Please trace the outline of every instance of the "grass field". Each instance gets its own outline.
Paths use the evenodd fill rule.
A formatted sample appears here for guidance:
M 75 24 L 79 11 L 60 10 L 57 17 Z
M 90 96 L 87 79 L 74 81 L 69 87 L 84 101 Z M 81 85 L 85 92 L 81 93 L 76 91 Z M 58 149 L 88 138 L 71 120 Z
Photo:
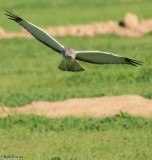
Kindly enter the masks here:
M 91 118 L 87 117 L 79 118 L 75 118 L 71 117 L 51 119 L 32 115 L 28 116 L 22 115 L 11 116 L 4 118 L 0 118 L 0 145 L 1 143 L 0 152 L 1 155 L 8 155 L 23 156 L 27 160 L 84 160 L 141 160 L 150 160 L 152 156 L 151 148 L 152 146 L 152 119 L 141 118 L 128 116 L 127 114 L 121 113 L 122 114 L 113 117 L 103 118 Z
M 138 68 L 134 68 L 129 66 L 96 66 L 83 63 L 82 64 L 86 70 L 84 73 L 66 73 L 60 72 L 57 68 L 61 60 L 59 56 L 49 49 L 33 40 L 18 39 L 4 40 L 0 40 L 0 46 L 1 50 L 0 59 L 0 92 L 1 90 L 0 99 L 0 105 L 14 106 L 27 104 L 34 100 L 43 100 L 52 101 L 75 97 L 89 97 L 109 95 L 132 94 L 138 94 L 148 98 L 152 98 L 152 92 L 150 86 L 152 83 L 152 79 L 150 75 L 152 69 L 150 60 L 151 58 L 151 40 L 152 42 L 151 34 L 138 38 L 130 38 L 111 35 L 107 36 L 85 37 L 81 38 L 75 37 L 58 37 L 58 40 L 66 46 L 70 46 L 76 49 L 104 50 L 116 53 L 136 59 L 144 62 L 144 66 Z M 88 0 L 87 3 L 80 1 L 75 2 L 70 0 L 47 1 L 43 2 L 39 0 L 34 0 L 27 2 L 17 0 L 15 3 L 7 0 L 5 2 L 1 0 L 0 26 L 7 30 L 20 30 L 21 27 L 7 19 L 7 18 L 4 14 L 4 9 L 8 9 L 20 14 L 30 21 L 42 27 L 45 27 L 49 25 L 61 25 L 83 23 L 89 23 L 95 21 L 102 21 L 111 19 L 116 20 L 120 20 L 127 11 L 132 11 L 137 14 L 140 18 L 148 18 L 151 16 L 150 7 L 151 0 L 135 2 L 122 3 L 122 1 L 116 1 L 112 3 L 108 1 L 103 1 L 101 2 L 97 0 L 94 1 Z M 89 8 L 90 12 L 88 14 L 88 10 L 84 8 Z M 56 16 L 48 16 L 49 13 Z M 43 14 L 39 14 L 43 11 Z M 34 10 L 32 9 L 34 5 Z
M 1 11 L 0 18 L 0 26 L 4 27 L 7 31 L 15 31 L 20 30 L 20 27 L 15 24 L 8 25 L 9 21 L 10 20 L 6 20 L 6 16 L 4 16 L 5 10 L 11 10 L 37 25 L 41 27 L 45 27 L 45 28 L 51 25 L 56 26 L 60 25 L 75 24 L 85 24 L 89 23 L 102 21 L 113 20 L 119 21 L 122 20 L 126 12 L 131 12 L 136 14 L 140 18 L 151 18 L 151 9 L 152 1 L 150 0 L 141 0 L 137 2 L 136 0 L 131 0 L 130 2 L 126 3 L 122 2 L 125 0 L 114 0 L 116 1 L 105 0 L 99 1 L 101 0 L 93 0 L 95 1 L 89 0 L 85 1 L 77 0 L 78 1 L 72 0 L 47 0 L 43 1 L 39 0 L 29 0 L 23 1 L 17 0 L 13 1 L 7 0 L 0 0 L 0 7 Z
M 112 95 L 137 94 L 152 99 L 152 67 L 151 63 L 152 55 L 152 32 L 142 37 L 122 37 L 114 35 L 109 35 L 89 37 L 73 37 L 69 36 L 61 37 L 56 37 L 63 45 L 72 47 L 78 50 L 88 49 L 89 50 L 100 50 L 112 52 L 124 56 L 143 61 L 143 66 L 135 67 L 124 65 L 93 65 L 81 62 L 80 63 L 87 71 L 80 73 L 73 73 L 63 72 L 58 69 L 61 59 L 60 55 L 55 53 L 35 40 L 21 39 L 0 39 L 0 106 L 7 106 L 12 107 L 25 105 L 33 101 L 54 101 L 77 97 L 95 97 Z M 0 160 L 4 155 L 9 156 L 22 156 L 27 160 L 150 160 L 152 156 L 151 148 L 152 148 L 152 118 L 132 117 L 121 112 L 120 115 L 104 118 L 92 118 L 86 117 L 76 118 L 72 117 L 58 118 L 53 119 L 34 115 L 17 115 L 4 117 L 0 117 Z M 151 11 L 152 1 L 148 0 L 132 1 L 124 4 L 121 0 L 112 1 L 104 0 L 89 0 L 85 1 L 77 0 L 47 0 L 43 1 L 39 0 L 29 0 L 23 1 L 17 0 L 13 1 L 7 0 L 0 0 L 0 26 L 7 31 L 18 31 L 22 28 L 8 19 L 4 14 L 5 10 L 11 10 L 22 16 L 26 19 L 39 26 L 45 28 L 51 25 L 54 26 L 72 24 L 84 24 L 101 21 L 113 20 L 120 21 L 126 12 L 133 12 L 140 18 L 151 18 Z
M 124 65 L 99 66 L 79 62 L 86 70 L 84 73 L 68 73 L 62 72 L 57 69 L 61 61 L 61 57 L 48 48 L 42 45 L 35 40 L 19 39 L 6 39 L 0 40 L 0 106 L 5 105 L 12 107 L 19 106 L 29 103 L 34 100 L 40 101 L 38 100 L 53 101 L 76 97 L 91 97 L 109 95 L 136 94 L 152 99 L 152 91 L 150 86 L 152 86 L 152 75 L 151 77 L 152 68 L 151 61 L 152 39 L 151 33 L 145 36 L 133 38 L 112 35 L 88 37 L 72 37 L 68 36 L 64 37 L 56 37 L 63 45 L 72 47 L 78 50 L 88 49 L 89 50 L 101 50 L 116 53 L 123 56 L 127 56 L 140 61 L 143 61 L 144 64 L 138 68 Z M 120 0 L 115 2 L 105 1 L 101 2 L 97 0 L 94 1 L 88 0 L 87 3 L 79 0 L 77 2 L 69 0 L 63 1 L 62 0 L 52 1 L 47 0 L 43 2 L 39 0 L 26 1 L 26 2 L 17 0 L 14 2 L 0 0 L 1 4 L 0 24 L 6 31 L 19 31 L 21 27 L 7 18 L 4 14 L 4 9 L 8 9 L 20 14 L 28 20 L 35 24 L 42 27 L 46 27 L 52 25 L 60 25 L 86 23 L 97 21 L 105 21 L 110 19 L 115 20 L 121 20 L 126 12 L 131 11 L 136 14 L 141 18 L 149 18 L 151 15 L 151 0 L 146 0 L 137 2 L 135 1 L 124 3 Z M 89 8 L 90 12 L 86 8 Z M 34 5 L 34 10 L 32 9 Z
M 112 35 L 106 36 L 84 37 L 58 37 L 57 39 L 65 45 L 68 46 L 72 46 L 76 49 L 80 50 L 87 49 L 93 50 L 97 49 L 117 53 L 123 56 L 127 56 L 138 60 L 143 61 L 143 66 L 136 67 L 124 65 L 105 65 L 101 66 L 97 65 L 93 65 L 81 62 L 80 63 L 86 70 L 85 72 L 77 73 L 69 73 L 58 70 L 58 67 L 61 61 L 61 56 L 41 44 L 35 40 L 17 39 L 12 39 L 10 40 L 6 39 L 0 40 L 0 45 L 2 49 L 0 56 L 0 92 L 1 90 L 0 99 L 0 106 L 5 105 L 13 107 L 14 106 L 20 106 L 29 103 L 34 100 L 38 100 L 53 101 L 76 97 L 89 97 L 113 95 L 132 94 L 137 94 L 148 98 L 152 98 L 152 91 L 150 86 L 152 86 L 152 78 L 151 74 L 152 70 L 151 60 L 152 56 L 151 54 L 152 46 L 151 44 L 152 40 L 151 34 L 141 37 L 135 38 L 121 37 Z

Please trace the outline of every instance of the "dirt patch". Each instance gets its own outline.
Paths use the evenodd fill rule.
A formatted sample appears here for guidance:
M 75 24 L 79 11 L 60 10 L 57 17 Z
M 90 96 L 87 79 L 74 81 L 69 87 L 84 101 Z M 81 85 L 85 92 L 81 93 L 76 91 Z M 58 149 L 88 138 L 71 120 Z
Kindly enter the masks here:
M 68 35 L 77 36 L 90 36 L 106 34 L 117 34 L 123 36 L 141 36 L 148 33 L 152 31 L 152 19 L 146 20 L 139 20 L 137 16 L 131 13 L 127 13 L 122 21 L 118 22 L 113 21 L 101 22 L 84 25 L 78 24 L 80 25 L 73 25 L 54 27 L 49 27 L 45 29 L 44 30 L 53 36 L 64 36 Z M 9 33 L 5 32 L 5 30 L 4 29 L 0 27 L 0 38 L 12 38 L 19 37 L 32 38 L 32 37 L 28 32 L 23 29 L 19 32 L 13 33 L 14 32 Z
M 137 116 L 152 117 L 152 100 L 146 99 L 142 97 L 135 95 L 125 95 L 123 96 L 115 96 L 96 98 L 89 98 L 71 99 L 63 101 L 55 102 L 32 102 L 31 104 L 21 107 L 13 108 L 4 107 L 0 107 L 0 114 L 1 116 L 5 116 L 9 114 L 18 113 L 31 114 L 31 113 L 39 115 L 44 115 L 48 117 L 54 117 L 75 116 L 89 116 L 98 117 L 102 116 L 102 117 L 115 115 L 120 113 L 122 110 L 122 112 L 126 112 L 131 115 Z

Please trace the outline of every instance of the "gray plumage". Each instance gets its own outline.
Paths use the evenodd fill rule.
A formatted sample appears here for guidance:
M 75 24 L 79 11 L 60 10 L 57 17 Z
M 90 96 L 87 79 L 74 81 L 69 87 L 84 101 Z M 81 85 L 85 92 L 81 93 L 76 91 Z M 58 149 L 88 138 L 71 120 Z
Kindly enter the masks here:
M 63 71 L 68 71 L 77 72 L 84 71 L 84 69 L 78 64 L 76 60 L 78 60 L 94 64 L 129 64 L 135 66 L 140 65 L 143 63 L 139 61 L 138 61 L 125 57 L 110 53 L 102 51 L 77 51 L 71 48 L 65 47 L 61 44 L 55 39 L 43 30 L 42 29 L 27 21 L 11 12 L 7 11 L 6 12 L 6 16 L 7 14 L 8 18 L 14 21 L 15 21 L 23 27 L 34 36 L 37 40 L 41 42 L 55 51 L 61 54 L 63 59 L 61 63 L 58 68 L 62 70 Z

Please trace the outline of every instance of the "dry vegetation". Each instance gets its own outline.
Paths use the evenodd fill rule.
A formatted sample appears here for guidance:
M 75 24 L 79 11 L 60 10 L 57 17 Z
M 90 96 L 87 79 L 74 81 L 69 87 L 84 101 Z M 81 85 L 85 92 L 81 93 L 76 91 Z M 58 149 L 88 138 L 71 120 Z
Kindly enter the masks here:
M 53 102 L 42 102 L 44 101 L 38 102 L 32 102 L 32 103 L 22 107 L 18 107 L 14 109 L 5 107 L 0 107 L 0 115 L 5 116 L 9 114 L 16 113 L 33 114 L 44 115 L 48 117 L 55 117 L 76 116 L 88 116 L 99 117 L 112 116 L 120 113 L 121 112 L 126 112 L 130 114 L 131 115 L 137 116 L 152 117 L 152 100 L 146 99 L 142 97 L 133 95 L 125 95 L 121 96 L 115 96 L 96 98 L 91 98 L 71 99 L 63 101 Z
M 98 22 L 85 25 L 80 24 L 78 25 L 71 25 L 65 26 L 51 27 L 51 26 L 45 29 L 50 35 L 55 36 L 64 36 L 68 35 L 77 36 L 91 36 L 105 34 L 117 34 L 123 36 L 141 36 L 148 33 L 152 31 L 152 19 L 144 20 L 145 19 L 139 20 L 138 17 L 134 14 L 130 13 L 126 13 L 126 14 L 124 17 L 123 21 L 119 22 L 112 21 L 110 20 L 106 22 Z M 0 38 L 10 38 L 21 37 L 32 38 L 32 37 L 28 32 L 23 29 L 22 28 L 21 32 L 13 32 L 7 33 L 1 26 L 0 29 Z

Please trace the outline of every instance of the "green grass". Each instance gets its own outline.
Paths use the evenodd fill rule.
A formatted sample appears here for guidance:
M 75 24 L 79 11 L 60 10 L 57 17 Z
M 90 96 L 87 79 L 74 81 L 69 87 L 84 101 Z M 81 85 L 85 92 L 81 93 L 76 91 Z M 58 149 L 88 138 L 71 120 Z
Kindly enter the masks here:
M 151 53 L 152 47 L 151 43 L 152 39 L 151 34 L 142 37 L 132 38 L 116 36 L 112 35 L 106 36 L 84 37 L 58 37 L 57 39 L 66 46 L 71 46 L 78 50 L 88 49 L 97 50 L 102 50 L 116 53 L 120 55 L 143 61 L 143 66 L 136 67 L 125 65 L 96 65 L 80 62 L 80 64 L 87 70 L 80 73 L 63 72 L 57 69 L 61 61 L 61 56 L 50 49 L 42 45 L 34 39 L 30 40 L 24 39 L 12 39 L 10 40 L 6 39 L 0 40 L 1 51 L 0 56 L 0 106 L 6 105 L 12 107 L 27 104 L 34 100 L 54 101 L 77 97 L 84 97 L 107 96 L 112 95 L 133 94 L 137 94 L 152 99 L 152 91 L 150 86 L 152 86 L 152 68 L 151 61 L 152 57 Z
M 0 10 L 1 8 L 0 17 L 0 25 L 6 29 L 8 31 L 16 31 L 21 29 L 14 23 L 10 24 L 11 23 L 4 14 L 6 12 L 3 10 L 11 10 L 20 15 L 26 19 L 37 25 L 41 27 L 47 27 L 51 25 L 55 26 L 59 25 L 78 24 L 85 24 L 95 22 L 111 20 L 119 21 L 122 20 L 126 12 L 131 12 L 136 14 L 140 18 L 151 18 L 151 9 L 152 1 L 150 0 L 140 0 L 139 2 L 133 1 L 128 3 L 124 3 L 123 4 L 121 0 L 109 1 L 111 0 L 93 0 L 95 1 L 90 0 L 84 1 L 80 0 L 74 1 L 76 0 L 44 0 L 46 1 L 38 0 L 29 0 L 23 1 L 17 0 L 13 1 L 7 0 L 0 0 Z
M 41 100 L 50 101 L 61 100 L 76 97 L 90 97 L 111 95 L 136 94 L 152 99 L 152 91 L 150 86 L 152 86 L 152 76 L 150 76 L 152 71 L 151 60 L 152 41 L 151 34 L 149 34 L 143 37 L 131 38 L 112 35 L 105 36 L 83 37 L 72 37 L 68 36 L 64 37 L 56 37 L 63 45 L 72 47 L 79 50 L 85 49 L 92 50 L 100 50 L 112 52 L 124 56 L 130 57 L 144 62 L 144 65 L 137 68 L 129 66 L 123 65 L 100 66 L 88 64 L 81 62 L 79 63 L 87 70 L 82 73 L 72 73 L 62 72 L 57 69 L 61 61 L 61 57 L 48 48 L 33 40 L 21 39 L 6 39 L 0 40 L 0 106 L 5 105 L 13 107 L 16 106 L 20 106 L 29 103 L 34 100 Z M 4 27 L 7 31 L 17 31 L 21 29 L 21 27 L 8 19 L 4 14 L 4 9 L 11 10 L 37 25 L 41 27 L 46 27 L 50 25 L 62 25 L 83 23 L 84 24 L 97 21 L 105 21 L 110 19 L 115 20 L 121 20 L 126 12 L 130 11 L 136 13 L 141 18 L 151 18 L 151 5 L 152 1 L 148 0 L 124 3 L 120 0 L 113 2 L 107 0 L 103 1 L 95 0 L 82 1 L 66 0 L 67 1 L 59 0 L 47 1 L 33 0 L 22 1 L 18 0 L 14 1 L 6 0 L 4 1 L 0 0 L 1 7 L 0 18 L 0 26 Z
M 143 66 L 137 67 L 133 67 L 125 65 L 102 65 L 104 66 L 93 65 L 81 62 L 79 63 L 87 70 L 82 73 L 73 73 L 63 72 L 57 69 L 61 61 L 61 57 L 48 48 L 42 45 L 35 40 L 19 39 L 4 39 L 0 40 L 0 106 L 6 105 L 12 107 L 24 105 L 36 100 L 53 101 L 66 99 L 76 97 L 88 97 L 129 94 L 137 94 L 152 99 L 152 92 L 151 88 L 152 84 L 152 67 L 151 62 L 152 56 L 151 52 L 152 48 L 152 33 L 145 36 L 133 38 L 116 36 L 115 35 L 86 37 L 73 37 L 69 36 L 56 38 L 64 45 L 73 47 L 78 50 L 86 49 L 107 51 L 130 57 L 144 62 Z M 151 147 L 152 149 L 152 119 L 148 118 L 132 117 L 121 112 L 120 114 L 113 117 L 101 118 L 93 118 L 85 117 L 77 118 L 71 117 L 51 119 L 34 115 L 17 115 L 4 117 L 0 117 L 0 155 L 7 155 L 24 156 L 24 159 L 31 160 L 150 160 L 152 156 Z M 122 3 L 121 0 L 112 1 L 108 0 L 89 0 L 85 1 L 79 0 L 44 0 L 28 0 L 24 1 L 18 0 L 13 1 L 7 0 L 0 0 L 0 25 L 7 31 L 19 31 L 21 27 L 6 18 L 4 9 L 11 10 L 20 15 L 29 21 L 41 27 L 75 24 L 84 24 L 101 21 L 113 20 L 117 21 L 121 20 L 126 12 L 133 12 L 140 18 L 151 18 L 151 12 L 152 0 L 142 0 L 135 2 Z
M 1 155 L 13 155 L 24 156 L 24 159 L 28 160 L 32 159 L 33 160 L 85 160 L 83 159 L 93 160 L 150 160 L 152 156 L 151 148 L 152 146 L 152 118 L 146 118 L 132 117 L 124 113 L 120 113 L 120 114 L 113 117 L 101 118 L 92 118 L 86 117 L 76 118 L 72 117 L 62 118 L 49 119 L 49 118 L 32 115 L 27 116 L 23 115 L 9 116 L 4 118 L 0 118 L 0 145 L 1 143 L 0 152 Z

